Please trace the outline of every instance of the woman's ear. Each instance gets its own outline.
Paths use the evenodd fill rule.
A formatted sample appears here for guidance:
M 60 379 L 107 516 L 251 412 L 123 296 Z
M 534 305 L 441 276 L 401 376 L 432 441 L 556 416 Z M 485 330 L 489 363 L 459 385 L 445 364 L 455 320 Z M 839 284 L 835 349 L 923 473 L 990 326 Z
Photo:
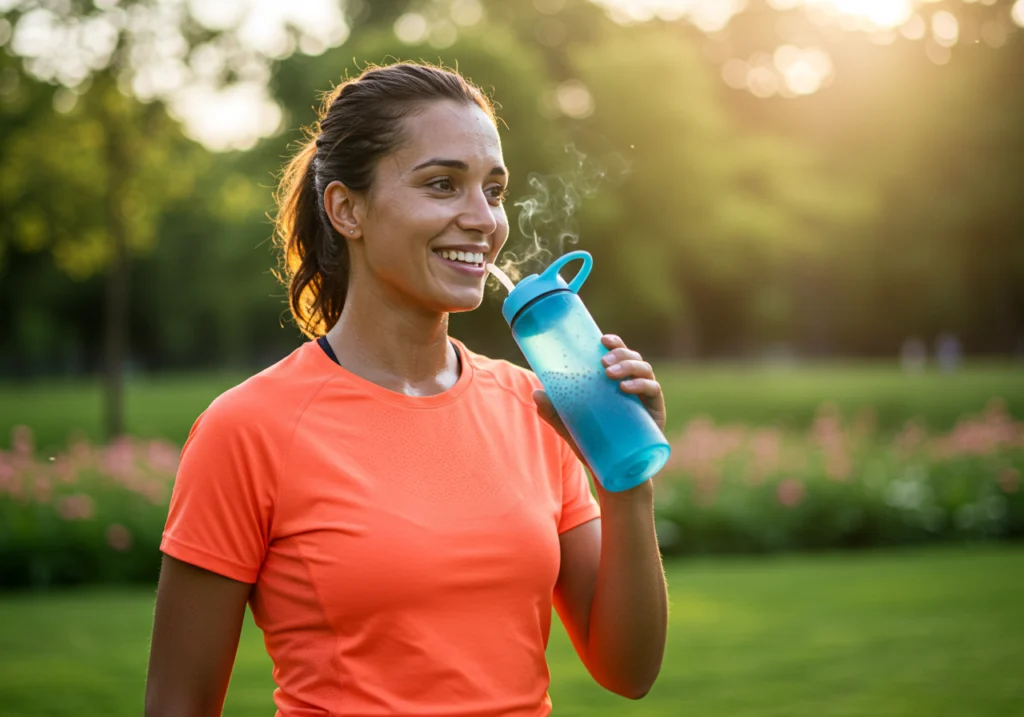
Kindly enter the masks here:
M 362 237 L 362 231 L 361 220 L 364 215 L 361 196 L 336 179 L 326 187 L 324 197 L 324 206 L 328 219 L 336 231 L 346 238 L 355 239 Z

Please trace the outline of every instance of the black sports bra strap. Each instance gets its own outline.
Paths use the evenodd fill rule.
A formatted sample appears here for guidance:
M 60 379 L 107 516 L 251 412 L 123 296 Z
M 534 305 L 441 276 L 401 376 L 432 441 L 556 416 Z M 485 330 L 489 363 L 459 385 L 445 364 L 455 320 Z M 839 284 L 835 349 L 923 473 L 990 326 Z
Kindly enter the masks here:
M 331 360 L 340 365 L 340 364 L 334 351 L 327 340 L 326 336 L 322 336 L 317 339 L 318 343 Z
M 331 360 L 340 365 L 336 355 L 325 336 L 321 336 L 316 341 Z M 453 343 L 452 345 L 455 350 L 457 356 L 458 366 L 460 373 L 462 369 L 462 360 L 461 355 L 457 347 Z

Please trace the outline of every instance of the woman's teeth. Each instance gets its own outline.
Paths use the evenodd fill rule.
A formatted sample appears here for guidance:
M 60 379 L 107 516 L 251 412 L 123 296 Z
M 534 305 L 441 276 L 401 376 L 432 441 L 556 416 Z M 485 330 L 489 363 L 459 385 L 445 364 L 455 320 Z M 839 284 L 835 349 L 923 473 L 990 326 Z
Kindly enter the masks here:
M 479 265 L 484 262 L 484 253 L 470 253 L 459 251 L 442 250 L 437 253 L 443 258 L 455 261 L 463 262 L 468 264 Z

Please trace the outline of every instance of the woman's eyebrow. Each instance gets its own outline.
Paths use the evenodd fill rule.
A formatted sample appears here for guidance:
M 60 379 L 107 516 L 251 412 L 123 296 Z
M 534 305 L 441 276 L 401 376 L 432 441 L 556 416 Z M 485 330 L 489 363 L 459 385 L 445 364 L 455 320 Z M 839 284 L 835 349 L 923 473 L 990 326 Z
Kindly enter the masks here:
M 469 165 L 465 162 L 456 159 L 432 158 L 420 164 L 413 168 L 414 172 L 427 167 L 434 166 L 439 166 L 453 168 L 462 171 L 469 171 Z M 496 165 L 490 170 L 489 175 L 494 175 L 507 176 L 507 170 L 502 166 Z

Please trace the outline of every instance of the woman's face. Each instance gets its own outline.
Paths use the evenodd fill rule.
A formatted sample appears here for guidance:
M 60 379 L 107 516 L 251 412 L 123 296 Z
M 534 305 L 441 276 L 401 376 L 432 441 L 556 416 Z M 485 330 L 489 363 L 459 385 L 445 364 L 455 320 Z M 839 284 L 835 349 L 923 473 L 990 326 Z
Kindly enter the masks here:
M 496 126 L 479 107 L 438 100 L 404 119 L 404 141 L 397 150 L 380 160 L 370 192 L 356 202 L 363 256 L 370 273 L 386 288 L 429 311 L 452 312 L 475 309 L 482 301 L 486 276 L 485 264 L 494 261 L 508 236 L 508 222 L 502 201 L 508 179 Z

